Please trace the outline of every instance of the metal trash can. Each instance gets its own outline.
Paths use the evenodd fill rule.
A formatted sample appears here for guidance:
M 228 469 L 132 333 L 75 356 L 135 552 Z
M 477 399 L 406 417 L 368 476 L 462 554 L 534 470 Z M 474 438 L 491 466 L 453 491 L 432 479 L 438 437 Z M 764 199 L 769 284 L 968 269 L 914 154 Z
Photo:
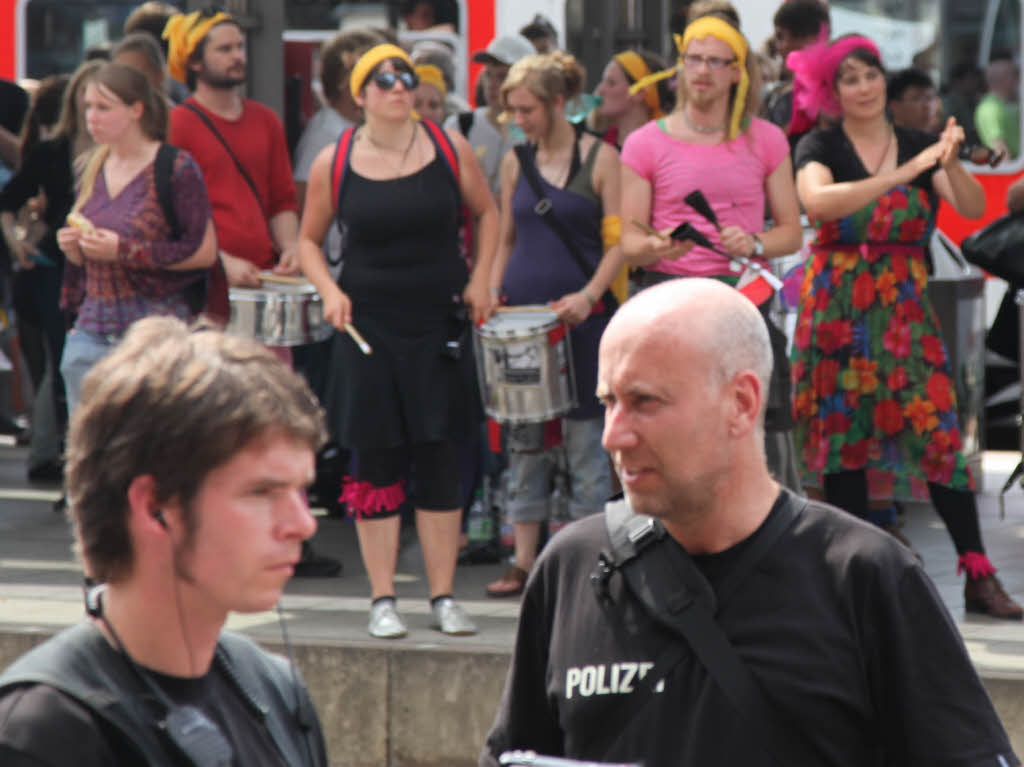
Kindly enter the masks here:
M 985 389 L 985 348 L 986 320 L 984 290 L 985 277 L 981 270 L 965 261 L 956 245 L 936 230 L 931 242 L 931 253 L 935 271 L 929 281 L 929 295 L 939 320 L 956 389 L 959 419 L 965 457 L 970 468 L 978 491 L 982 490 L 983 476 L 981 468 Z

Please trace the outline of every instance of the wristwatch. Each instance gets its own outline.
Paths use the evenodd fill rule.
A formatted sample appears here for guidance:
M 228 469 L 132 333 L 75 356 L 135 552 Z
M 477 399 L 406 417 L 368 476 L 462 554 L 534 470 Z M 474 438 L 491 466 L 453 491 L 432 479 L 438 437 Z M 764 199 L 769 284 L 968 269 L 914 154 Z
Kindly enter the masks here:
M 765 251 L 763 243 L 761 239 L 755 234 L 751 234 L 754 243 L 753 254 L 755 256 L 763 256 Z

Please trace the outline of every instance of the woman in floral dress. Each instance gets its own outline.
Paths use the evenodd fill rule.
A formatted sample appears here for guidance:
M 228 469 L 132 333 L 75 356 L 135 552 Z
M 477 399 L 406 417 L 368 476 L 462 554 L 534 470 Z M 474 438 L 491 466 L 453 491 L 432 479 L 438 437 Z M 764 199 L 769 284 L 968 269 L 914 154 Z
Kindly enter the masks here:
M 1003 590 L 982 545 L 972 480 L 962 452 L 954 387 L 939 325 L 928 296 L 924 250 L 941 197 L 966 217 L 979 217 L 984 209 L 984 191 L 956 158 L 964 131 L 951 118 L 939 138 L 890 125 L 885 112 L 885 77 L 877 47 L 865 37 L 849 36 L 790 55 L 787 63 L 795 73 L 794 108 L 806 110 L 815 120 L 821 112 L 841 118 L 835 126 L 816 130 L 802 140 L 796 152 L 797 192 L 817 231 L 806 266 L 793 350 L 796 428 L 793 435 L 809 481 L 820 474 L 827 501 L 861 517 L 867 517 L 869 471 L 873 487 L 889 494 L 928 496 L 945 523 L 959 555 L 958 569 L 967 571 L 966 609 L 1019 620 L 1024 612 Z

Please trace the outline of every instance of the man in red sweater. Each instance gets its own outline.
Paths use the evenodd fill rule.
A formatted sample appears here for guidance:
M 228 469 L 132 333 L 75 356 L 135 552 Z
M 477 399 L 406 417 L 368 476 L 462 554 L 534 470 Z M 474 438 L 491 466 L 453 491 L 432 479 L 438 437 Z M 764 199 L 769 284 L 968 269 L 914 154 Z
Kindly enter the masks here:
M 163 34 L 169 42 L 168 65 L 172 77 L 187 84 L 192 96 L 171 111 L 169 142 L 188 151 L 202 168 L 212 206 L 223 273 L 217 270 L 211 282 L 208 313 L 227 319 L 227 286 L 259 287 L 259 270 L 270 269 L 283 274 L 297 274 L 298 207 L 284 130 L 277 114 L 262 104 L 243 97 L 239 89 L 248 75 L 244 32 L 228 13 L 195 12 L 171 17 Z
M 187 150 L 199 165 L 207 184 L 218 242 L 220 267 L 211 274 L 206 313 L 225 322 L 229 315 L 228 286 L 260 287 L 259 271 L 269 269 L 282 274 L 298 274 L 298 206 L 284 130 L 277 114 L 258 102 L 243 98 L 239 88 L 247 79 L 246 37 L 234 18 L 225 12 L 198 11 L 171 17 L 162 35 L 168 42 L 168 69 L 173 78 L 186 84 L 192 96 L 171 111 L 169 143 Z M 302 560 L 295 566 L 295 576 L 334 576 L 341 571 L 341 562 L 315 553 L 307 541 L 303 543 Z

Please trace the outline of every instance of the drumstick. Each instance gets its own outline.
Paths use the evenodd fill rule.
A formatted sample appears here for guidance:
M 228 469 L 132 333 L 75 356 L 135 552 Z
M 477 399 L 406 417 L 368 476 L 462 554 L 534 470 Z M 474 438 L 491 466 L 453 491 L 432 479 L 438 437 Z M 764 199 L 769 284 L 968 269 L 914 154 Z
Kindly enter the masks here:
M 659 239 L 666 240 L 670 238 L 646 224 L 636 219 L 631 219 L 632 224 L 646 233 L 658 237 Z
M 345 322 L 345 330 L 352 338 L 356 343 L 362 352 L 366 355 L 372 354 L 372 348 L 366 341 L 356 328 L 349 322 Z
M 268 282 L 281 284 L 304 285 L 309 283 L 304 277 L 288 275 L 280 275 L 270 272 L 260 272 L 260 278 L 261 282 Z

